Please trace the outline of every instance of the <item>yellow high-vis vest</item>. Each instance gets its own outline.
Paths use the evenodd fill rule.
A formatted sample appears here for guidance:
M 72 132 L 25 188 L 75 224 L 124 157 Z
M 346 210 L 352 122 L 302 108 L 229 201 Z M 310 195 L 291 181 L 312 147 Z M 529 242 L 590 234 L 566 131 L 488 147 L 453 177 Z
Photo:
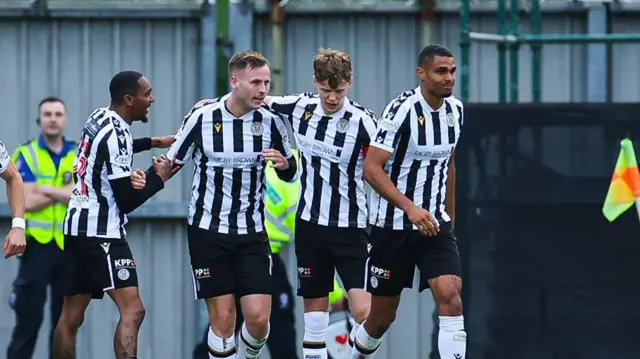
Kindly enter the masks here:
M 28 166 L 35 177 L 37 185 L 46 185 L 60 188 L 64 187 L 72 182 L 72 178 L 75 159 L 75 151 L 69 151 L 65 156 L 61 158 L 60 163 L 57 169 L 47 148 L 41 148 L 38 137 L 18 148 L 13 157 L 15 163 L 21 153 L 26 163 L 22 164 Z M 26 235 L 32 237 L 41 244 L 46 244 L 54 240 L 60 249 L 64 249 L 64 243 L 63 224 L 67 209 L 67 204 L 56 203 L 37 211 L 30 211 L 25 214 L 26 226 Z
M 266 186 L 265 207 L 265 227 L 270 243 L 271 249 L 274 254 L 279 252 L 282 247 L 293 239 L 295 228 L 295 220 L 300 191 L 300 183 L 298 179 L 291 183 L 286 182 L 279 179 L 273 166 L 269 162 L 265 169 Z M 298 161 L 298 152 L 294 148 L 293 152 L 294 156 Z

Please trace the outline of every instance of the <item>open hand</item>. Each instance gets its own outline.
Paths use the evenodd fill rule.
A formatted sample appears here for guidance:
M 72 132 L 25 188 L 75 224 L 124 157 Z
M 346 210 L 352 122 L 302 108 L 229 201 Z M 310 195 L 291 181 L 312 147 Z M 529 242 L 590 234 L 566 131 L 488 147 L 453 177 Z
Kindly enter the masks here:
M 138 169 L 131 175 L 131 179 L 132 187 L 137 190 L 143 189 L 145 187 L 146 183 L 146 173 L 143 171 Z
M 3 249 L 4 257 L 8 258 L 14 255 L 18 255 L 23 253 L 26 247 L 26 241 L 24 229 L 20 228 L 12 228 L 6 237 Z
M 279 170 L 285 170 L 289 168 L 289 163 L 287 159 L 281 154 L 281 152 L 275 149 L 265 149 L 263 152 L 265 160 L 273 162 L 273 167 Z
M 419 231 L 428 236 L 435 236 L 439 231 L 439 224 L 432 214 L 423 208 L 414 205 L 411 209 L 406 212 L 409 219 L 412 223 L 416 225 Z

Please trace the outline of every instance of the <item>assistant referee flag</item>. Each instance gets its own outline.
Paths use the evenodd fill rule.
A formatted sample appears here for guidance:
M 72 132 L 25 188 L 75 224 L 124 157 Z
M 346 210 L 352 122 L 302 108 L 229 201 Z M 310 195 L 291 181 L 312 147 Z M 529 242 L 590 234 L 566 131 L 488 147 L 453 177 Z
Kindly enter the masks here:
M 640 197 L 640 175 L 632 142 L 628 139 L 621 140 L 621 149 L 602 210 L 605 217 L 611 222 L 613 221 L 632 206 L 635 202 L 636 198 Z

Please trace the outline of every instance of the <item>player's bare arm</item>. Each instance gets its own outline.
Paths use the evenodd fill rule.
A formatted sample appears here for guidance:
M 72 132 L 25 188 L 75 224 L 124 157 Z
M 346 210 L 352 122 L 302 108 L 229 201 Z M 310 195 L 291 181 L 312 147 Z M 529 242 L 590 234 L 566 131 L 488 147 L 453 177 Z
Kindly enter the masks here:
M 37 186 L 37 190 L 41 193 L 50 198 L 53 202 L 64 203 L 64 204 L 68 203 L 71 197 L 72 191 L 75 184 L 70 184 L 66 186 L 61 188 L 51 186 L 43 185 Z
M 456 179 L 455 156 L 455 151 L 450 158 L 447 176 L 446 190 L 445 209 L 447 213 L 451 219 L 452 226 L 456 225 L 455 224 L 455 187 Z
M 364 165 L 364 178 L 374 189 L 380 195 L 392 204 L 405 212 L 409 218 L 418 228 L 422 232 L 426 235 L 432 236 L 437 234 L 439 225 L 435 218 L 426 210 L 417 206 L 408 198 L 398 190 L 384 170 L 384 165 L 388 162 L 391 157 L 391 153 L 375 147 L 370 147 L 365 158 Z
M 34 182 L 29 183 L 23 183 L 25 200 L 25 207 L 27 211 L 37 211 L 47 207 L 55 203 L 55 200 L 42 191 L 41 191 L 39 186 Z
M 25 209 L 25 205 L 24 188 L 21 176 L 13 163 L 9 161 L 7 166 L 0 176 L 6 183 L 8 200 L 10 205 L 13 219 L 12 228 L 6 237 L 3 249 L 4 257 L 8 258 L 14 255 L 23 253 L 26 246 L 26 242 L 24 229 L 25 225 L 24 221 Z

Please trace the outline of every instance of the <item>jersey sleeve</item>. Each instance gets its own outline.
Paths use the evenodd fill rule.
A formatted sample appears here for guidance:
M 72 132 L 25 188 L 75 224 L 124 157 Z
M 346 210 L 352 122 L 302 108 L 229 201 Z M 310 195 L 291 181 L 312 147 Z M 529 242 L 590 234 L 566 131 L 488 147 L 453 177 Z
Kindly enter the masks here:
M 279 151 L 288 159 L 293 158 L 293 153 L 287 130 L 283 120 L 278 116 L 274 116 L 272 120 L 272 132 L 271 130 L 273 148 Z
M 0 143 L 0 174 L 4 173 L 10 164 L 11 162 L 11 158 L 5 146 L 1 141 Z
M 375 117 L 372 113 L 370 116 L 366 116 L 362 118 L 361 124 L 364 128 L 362 140 L 362 152 L 364 156 L 366 156 L 370 145 L 373 140 L 376 136 L 377 130 L 377 126 Z
M 109 134 L 104 148 L 100 148 L 99 151 L 107 151 L 106 156 L 105 163 L 107 171 L 107 179 L 112 180 L 127 177 L 131 175 L 132 157 L 133 155 L 130 150 L 127 143 L 127 137 L 117 129 L 113 129 Z
M 284 116 L 291 116 L 299 102 L 304 100 L 305 98 L 309 98 L 313 95 L 310 93 L 304 93 L 300 94 L 296 94 L 281 96 L 273 96 L 267 105 L 274 111 Z
M 203 114 L 202 111 L 194 111 L 193 110 L 187 115 L 175 136 L 175 141 L 170 148 L 167 154 L 167 157 L 178 165 L 184 165 L 191 157 L 195 148 L 197 136 L 200 134 Z
M 16 167 L 19 172 L 24 183 L 29 183 L 36 182 L 35 176 L 32 170 L 26 161 L 22 153 L 18 150 L 14 155 L 14 162 Z
M 384 110 L 381 118 L 377 123 L 377 129 L 376 134 L 370 145 L 388 152 L 393 153 L 396 144 L 400 137 L 401 132 L 407 119 L 410 115 L 410 107 L 407 102 L 392 101 Z

